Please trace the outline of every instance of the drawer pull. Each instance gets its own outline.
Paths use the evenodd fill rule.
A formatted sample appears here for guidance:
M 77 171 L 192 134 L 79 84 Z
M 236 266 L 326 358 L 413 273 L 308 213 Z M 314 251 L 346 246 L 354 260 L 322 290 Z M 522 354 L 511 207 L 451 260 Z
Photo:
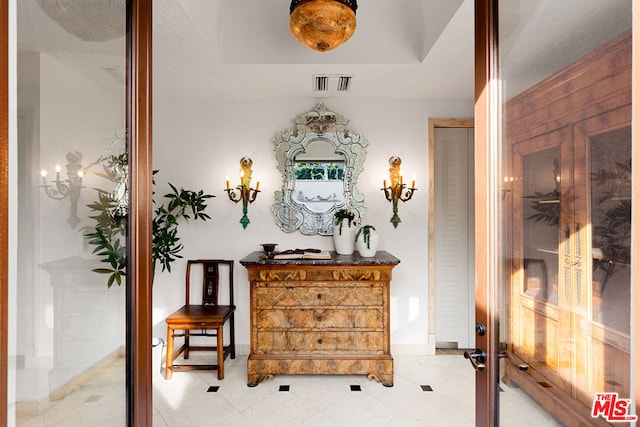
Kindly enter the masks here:
M 322 316 L 317 316 L 317 321 L 320 322 L 322 321 Z
M 322 299 L 322 294 L 318 294 L 317 297 L 317 299 Z
M 318 344 L 322 344 L 323 342 L 323 341 L 321 338 L 317 340 Z

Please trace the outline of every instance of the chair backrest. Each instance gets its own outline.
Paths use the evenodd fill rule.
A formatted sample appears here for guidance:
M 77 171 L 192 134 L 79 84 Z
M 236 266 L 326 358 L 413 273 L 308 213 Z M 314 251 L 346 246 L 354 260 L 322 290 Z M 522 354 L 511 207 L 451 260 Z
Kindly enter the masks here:
M 220 265 L 224 265 L 228 266 L 229 278 L 228 277 L 229 291 L 229 305 L 234 306 L 233 291 L 233 270 L 234 260 L 208 259 L 199 259 L 197 260 L 188 260 L 186 275 L 186 304 L 189 305 L 190 301 L 191 266 L 195 264 L 199 264 L 203 266 L 202 295 L 202 305 L 218 305 L 219 301 Z

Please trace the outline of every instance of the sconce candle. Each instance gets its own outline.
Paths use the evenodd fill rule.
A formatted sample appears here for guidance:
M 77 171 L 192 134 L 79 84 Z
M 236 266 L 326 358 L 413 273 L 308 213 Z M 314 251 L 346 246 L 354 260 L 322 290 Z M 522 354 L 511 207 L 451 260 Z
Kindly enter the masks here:
M 395 229 L 401 221 L 398 215 L 398 200 L 405 202 L 411 199 L 415 190 L 415 175 L 413 176 L 411 188 L 405 188 L 403 182 L 403 178 L 400 172 L 401 159 L 396 156 L 392 156 L 389 160 L 390 169 L 389 169 L 391 184 L 388 188 L 384 179 L 382 191 L 383 190 L 385 194 L 385 198 L 392 203 L 393 209 L 393 215 L 390 221 L 394 226 Z
M 241 172 L 240 177 L 240 185 L 232 190 L 229 186 L 228 174 L 226 177 L 226 190 L 230 200 L 236 203 L 243 201 L 243 215 L 240 222 L 245 230 L 250 221 L 247 215 L 248 211 L 248 204 L 254 202 L 259 191 L 259 177 L 255 189 L 251 187 L 251 178 L 252 172 L 251 168 L 252 164 L 252 160 L 246 156 L 240 159 Z

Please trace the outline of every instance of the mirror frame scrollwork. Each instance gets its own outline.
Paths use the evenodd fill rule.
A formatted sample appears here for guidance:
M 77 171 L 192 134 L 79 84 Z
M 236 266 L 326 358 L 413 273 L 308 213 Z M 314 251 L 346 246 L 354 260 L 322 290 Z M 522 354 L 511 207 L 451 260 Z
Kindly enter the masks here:
M 284 232 L 293 232 L 297 230 L 306 235 L 333 235 L 332 221 L 335 211 L 341 209 L 348 209 L 354 213 L 357 221 L 364 216 L 366 209 L 364 205 L 364 195 L 358 191 L 356 184 L 363 167 L 368 142 L 362 135 L 354 133 L 347 128 L 349 121 L 341 115 L 329 110 L 321 103 L 312 110 L 295 118 L 295 127 L 278 133 L 273 139 L 275 149 L 277 165 L 282 177 L 282 189 L 274 192 L 274 203 L 272 209 L 277 224 Z M 297 202 L 293 196 L 295 185 L 294 166 L 296 155 L 303 153 L 309 144 L 318 141 L 330 142 L 337 153 L 343 155 L 345 160 L 344 187 L 344 202 L 334 205 L 325 212 L 314 212 L 304 205 Z

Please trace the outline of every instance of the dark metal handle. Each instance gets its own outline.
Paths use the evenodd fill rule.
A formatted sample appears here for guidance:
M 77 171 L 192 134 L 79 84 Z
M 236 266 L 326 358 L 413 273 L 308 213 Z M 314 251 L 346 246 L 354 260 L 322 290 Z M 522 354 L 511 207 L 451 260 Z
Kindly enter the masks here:
M 486 368 L 485 362 L 486 364 L 486 353 L 482 349 L 478 348 L 471 353 L 465 351 L 463 354 L 465 358 L 469 360 L 473 367 L 477 371 L 482 371 Z
M 508 359 L 511 363 L 521 371 L 525 371 L 529 369 L 529 365 L 525 363 L 521 363 L 521 364 L 517 362 L 512 354 L 505 351 L 498 353 L 499 358 L 504 358 Z

